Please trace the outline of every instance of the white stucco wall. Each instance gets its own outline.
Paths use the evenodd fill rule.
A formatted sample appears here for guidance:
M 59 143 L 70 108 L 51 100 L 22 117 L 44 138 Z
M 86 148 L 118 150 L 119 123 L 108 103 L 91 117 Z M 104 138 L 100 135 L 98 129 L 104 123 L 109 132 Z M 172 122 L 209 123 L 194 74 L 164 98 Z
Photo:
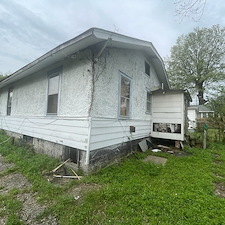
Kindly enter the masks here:
M 12 107 L 11 116 L 46 116 L 47 110 L 47 101 L 48 79 L 48 72 L 62 65 L 62 72 L 60 76 L 59 93 L 58 112 L 57 116 L 66 116 L 73 117 L 79 116 L 83 117 L 88 115 L 89 99 L 90 92 L 91 88 L 90 83 L 90 72 L 87 71 L 91 68 L 90 61 L 87 60 L 87 55 L 89 52 L 81 53 L 74 59 L 68 59 L 62 62 L 57 63 L 49 67 L 15 83 L 10 86 L 13 87 L 13 92 Z M 5 87 L 7 88 L 2 89 L 0 95 L 0 111 L 1 115 L 6 115 L 8 89 L 9 87 Z
M 151 129 L 151 114 L 146 114 L 147 88 L 150 92 L 154 88 L 160 86 L 156 73 L 152 65 L 150 60 L 148 60 L 142 52 L 132 50 L 116 49 L 108 49 L 103 54 L 96 66 L 97 75 L 101 74 L 95 84 L 94 101 L 92 115 L 92 124 L 90 144 L 90 151 L 97 149 L 138 139 L 144 138 L 149 136 Z M 131 113 L 129 118 L 123 119 L 119 117 L 120 85 L 121 74 L 128 76 L 131 80 L 131 106 L 130 110 Z M 145 61 L 151 64 L 151 73 L 150 77 L 145 74 Z M 135 126 L 135 132 L 131 133 L 130 130 L 130 126 Z
M 25 135 L 72 147 L 84 150 L 87 150 L 89 146 L 89 135 L 90 125 L 88 117 L 88 111 L 90 99 L 90 77 L 89 70 L 91 67 L 90 61 L 87 59 L 90 55 L 90 51 L 80 53 L 74 58 L 68 58 L 32 75 L 0 90 L 0 128 L 9 131 Z M 62 72 L 60 76 L 58 111 L 58 115 L 47 115 L 47 103 L 48 81 L 48 72 L 58 67 L 62 67 Z M 7 109 L 7 105 L 8 91 L 9 87 L 13 87 L 12 108 L 10 117 L 6 115 Z
M 147 89 L 151 90 L 155 87 L 159 87 L 160 84 L 155 71 L 152 65 L 151 66 L 151 61 L 146 58 L 144 54 L 138 51 L 131 50 L 117 49 L 108 49 L 102 56 L 97 66 L 96 72 L 101 74 L 98 79 L 95 86 L 94 105 L 92 114 L 94 118 L 95 117 L 118 118 L 119 102 L 119 85 L 121 77 L 121 73 L 131 78 L 131 112 L 130 119 L 139 119 L 143 120 L 150 119 L 150 115 L 146 113 L 146 103 Z M 145 60 L 149 62 L 151 67 L 151 73 L 150 77 L 145 74 Z M 104 65 L 104 61 L 106 62 L 106 66 L 104 70 L 101 69 Z
M 15 132 L 84 150 L 93 150 L 149 136 L 151 129 L 151 119 L 152 115 L 146 113 L 147 88 L 150 91 L 157 87 L 161 86 L 150 60 L 143 53 L 139 51 L 116 49 L 107 49 L 96 64 L 96 75 L 100 77 L 95 81 L 93 104 L 91 122 L 88 117 L 88 110 L 90 105 L 91 95 L 91 53 L 87 50 L 78 54 L 75 58 L 70 58 L 54 65 L 14 84 L 13 94 L 12 111 L 11 116 L 5 116 L 1 117 L 2 128 L 10 131 Z M 58 116 L 50 116 L 46 115 L 47 107 L 48 71 L 56 68 L 62 65 L 62 73 L 60 79 L 59 104 Z M 130 118 L 122 119 L 118 117 L 119 103 L 119 87 L 121 76 L 121 72 L 131 79 L 131 111 Z M 1 115 L 6 115 L 7 97 L 8 87 L 0 92 L 0 109 Z M 150 76 L 145 74 L 145 60 L 151 65 L 151 72 Z M 136 130 L 133 134 L 130 131 L 130 126 L 134 126 Z

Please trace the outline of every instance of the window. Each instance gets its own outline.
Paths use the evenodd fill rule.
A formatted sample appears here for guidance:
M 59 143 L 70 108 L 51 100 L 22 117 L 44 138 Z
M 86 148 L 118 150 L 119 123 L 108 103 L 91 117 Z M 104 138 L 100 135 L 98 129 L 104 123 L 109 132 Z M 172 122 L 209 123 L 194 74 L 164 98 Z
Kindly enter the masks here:
M 150 64 L 145 61 L 145 72 L 149 77 L 150 75 Z
M 58 100 L 59 84 L 59 73 L 55 73 L 55 74 L 49 77 L 48 86 L 48 96 L 47 113 L 50 114 L 57 114 L 58 104 Z
M 131 82 L 130 79 L 124 76 L 121 76 L 121 80 L 120 95 L 120 116 L 123 116 L 128 117 L 130 113 L 130 86 Z
M 12 88 L 8 90 L 8 94 L 7 107 L 7 115 L 11 115 L 12 100 L 13 93 L 13 89 Z
M 151 100 L 152 96 L 150 91 L 147 91 L 146 105 L 146 113 L 151 113 Z

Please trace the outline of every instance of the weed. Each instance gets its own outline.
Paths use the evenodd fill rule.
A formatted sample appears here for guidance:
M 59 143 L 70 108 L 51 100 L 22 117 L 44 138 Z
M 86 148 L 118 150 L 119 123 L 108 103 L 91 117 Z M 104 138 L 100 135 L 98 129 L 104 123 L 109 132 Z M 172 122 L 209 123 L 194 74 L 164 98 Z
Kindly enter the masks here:
M 176 157 L 163 153 L 155 154 L 169 158 L 164 167 L 148 163 L 143 162 L 143 158 L 152 153 L 135 153 L 135 157 L 131 156 L 118 164 L 107 167 L 96 173 L 85 177 L 80 181 L 73 181 L 63 186 L 56 185 L 48 182 L 42 175 L 42 171 L 49 171 L 60 163 L 55 159 L 42 155 L 38 155 L 28 150 L 21 147 L 16 147 L 6 143 L 0 150 L 0 153 L 5 156 L 9 162 L 13 162 L 16 166 L 9 172 L 18 172 L 23 173 L 32 184 L 32 191 L 37 193 L 36 198 L 40 201 L 48 203 L 48 207 L 40 216 L 40 218 L 45 217 L 52 214 L 56 215 L 61 225 L 84 224 L 116 224 L 120 225 L 133 224 L 183 224 L 187 225 L 216 224 L 224 224 L 225 218 L 225 199 L 215 195 L 216 183 L 223 187 L 225 174 L 225 148 L 223 144 L 215 143 L 208 145 L 208 149 L 194 148 L 186 149 L 190 153 L 188 157 Z M 22 224 L 17 216 L 12 216 L 18 213 L 21 207 L 21 202 L 14 200 L 19 191 L 15 189 L 5 196 L 0 196 L 0 214 L 6 213 L 8 220 L 7 224 Z M 101 188 L 92 189 L 84 193 L 81 198 L 76 199 L 69 191 L 76 187 L 80 187 L 82 192 L 83 184 L 95 184 Z M 214 163 L 215 160 L 220 160 L 219 164 Z M 0 136 L 0 140 L 6 138 Z M 216 173 L 221 177 L 215 177 Z

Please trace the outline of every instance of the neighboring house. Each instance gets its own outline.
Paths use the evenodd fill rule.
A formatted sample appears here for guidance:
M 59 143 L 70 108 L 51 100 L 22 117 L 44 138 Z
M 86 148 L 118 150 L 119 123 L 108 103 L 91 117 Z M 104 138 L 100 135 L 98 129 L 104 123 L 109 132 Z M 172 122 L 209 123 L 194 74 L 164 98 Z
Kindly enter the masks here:
M 208 117 L 213 115 L 214 113 L 214 111 L 203 105 L 192 105 L 188 107 L 188 116 L 189 124 L 188 129 L 192 129 L 196 128 L 197 124 L 197 119 L 199 119 L 208 118 Z
M 0 109 L 1 129 L 5 130 L 12 135 L 30 142 L 38 152 L 50 155 L 64 160 L 69 158 L 82 169 L 87 172 L 106 165 L 115 159 L 128 154 L 139 141 L 147 137 L 166 138 L 176 140 L 184 140 L 185 131 L 186 93 L 181 90 L 175 91 L 170 88 L 163 62 L 152 43 L 96 28 L 92 28 L 78 36 L 62 44 L 19 70 L 0 82 Z

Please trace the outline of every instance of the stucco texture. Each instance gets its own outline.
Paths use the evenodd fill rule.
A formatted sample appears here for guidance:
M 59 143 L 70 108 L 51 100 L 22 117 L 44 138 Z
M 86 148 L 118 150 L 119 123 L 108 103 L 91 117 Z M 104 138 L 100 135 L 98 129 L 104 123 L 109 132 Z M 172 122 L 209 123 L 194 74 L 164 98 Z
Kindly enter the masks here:
M 106 49 L 102 55 L 96 67 L 96 75 L 99 76 L 95 84 L 94 101 L 93 107 L 92 116 L 96 117 L 117 118 L 119 110 L 119 100 L 120 90 L 119 86 L 120 84 L 121 74 L 125 75 L 131 79 L 131 110 L 130 119 L 141 119 L 143 120 L 150 119 L 150 115 L 146 113 L 146 104 L 147 90 L 151 91 L 153 88 L 161 86 L 160 85 L 154 69 L 149 59 L 145 57 L 144 53 L 138 51 L 121 49 Z M 150 76 L 145 74 L 145 61 L 149 62 L 151 69 Z
M 48 80 L 48 72 L 56 68 L 61 67 L 61 72 L 59 82 L 58 111 L 57 116 L 78 116 L 82 117 L 88 115 L 88 111 L 90 99 L 90 92 L 91 88 L 90 83 L 90 73 L 91 63 L 87 59 L 87 54 L 81 53 L 75 58 L 69 58 L 61 62 L 59 62 L 26 78 L 19 81 L 10 86 L 13 90 L 12 107 L 11 116 L 46 116 L 47 112 L 47 102 Z M 8 88 L 1 89 L 0 98 L 0 111 L 1 115 L 6 115 L 7 108 Z

